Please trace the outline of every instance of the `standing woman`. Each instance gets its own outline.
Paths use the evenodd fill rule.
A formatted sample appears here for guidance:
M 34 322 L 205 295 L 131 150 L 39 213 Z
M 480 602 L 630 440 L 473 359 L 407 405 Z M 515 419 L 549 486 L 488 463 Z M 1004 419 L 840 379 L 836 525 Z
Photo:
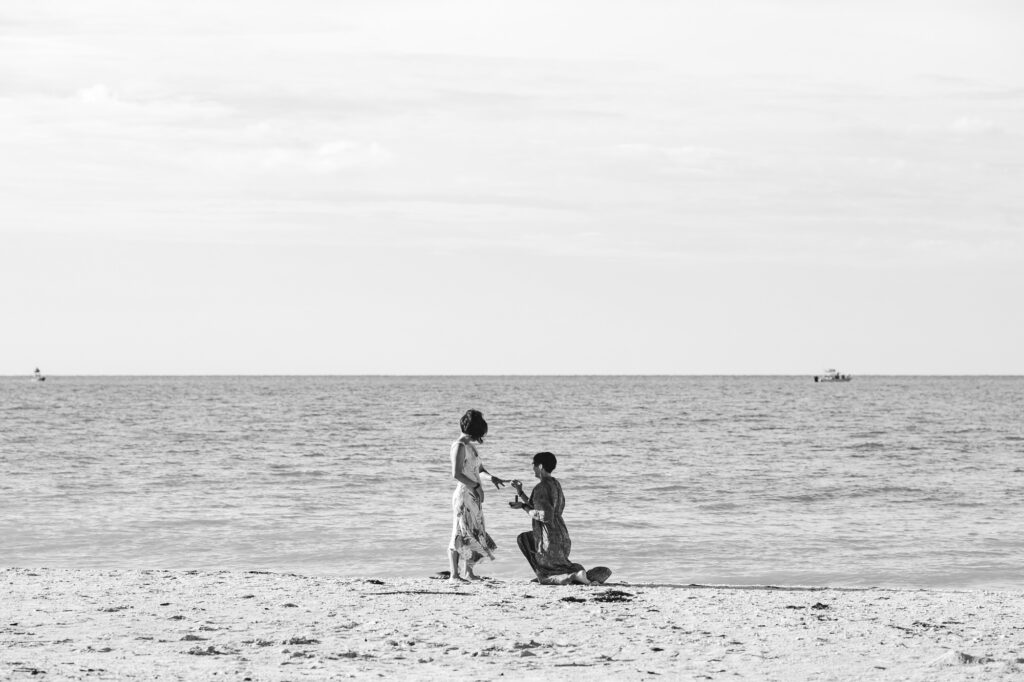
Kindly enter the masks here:
M 482 463 L 475 443 L 482 443 L 489 427 L 480 411 L 469 409 L 460 420 L 462 436 L 452 444 L 450 456 L 453 477 L 458 483 L 452 496 L 453 520 L 452 536 L 449 545 L 450 582 L 480 579 L 473 572 L 474 565 L 485 556 L 492 560 L 496 545 L 486 531 L 482 507 L 484 492 L 480 477 L 485 476 L 499 489 L 508 482 L 488 473 Z M 461 577 L 459 571 L 460 556 L 465 562 L 465 578 Z

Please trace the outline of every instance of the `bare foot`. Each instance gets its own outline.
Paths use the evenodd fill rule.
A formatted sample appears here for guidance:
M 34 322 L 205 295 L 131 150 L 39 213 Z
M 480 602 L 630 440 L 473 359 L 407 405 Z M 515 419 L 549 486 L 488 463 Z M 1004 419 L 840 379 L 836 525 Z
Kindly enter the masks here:
M 454 575 L 449 578 L 447 582 L 450 584 L 456 584 L 465 583 L 469 580 L 458 575 Z
M 585 570 L 581 569 L 581 570 L 574 573 L 570 576 L 570 582 L 577 584 L 586 585 L 588 586 L 592 584 L 590 579 L 588 577 Z
M 467 573 L 467 579 L 471 581 L 479 581 L 486 580 L 487 578 L 480 576 L 477 575 L 473 573 Z

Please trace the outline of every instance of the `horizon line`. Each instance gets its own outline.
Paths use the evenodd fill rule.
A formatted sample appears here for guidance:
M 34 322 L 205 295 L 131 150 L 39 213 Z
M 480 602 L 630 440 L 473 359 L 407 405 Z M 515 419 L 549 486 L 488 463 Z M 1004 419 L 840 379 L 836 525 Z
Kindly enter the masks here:
M 123 373 L 61 373 L 53 374 L 41 373 L 45 378 L 56 377 L 80 378 L 99 377 L 124 377 L 147 378 L 172 377 L 188 378 L 261 377 L 301 378 L 305 377 L 338 378 L 384 378 L 421 377 L 425 378 L 520 377 L 582 378 L 591 377 L 793 377 L 813 377 L 826 373 L 822 371 L 817 373 L 799 372 L 768 372 L 760 373 L 738 372 L 683 373 L 404 373 Z M 856 377 L 1024 377 L 1022 372 L 996 374 L 984 372 L 896 373 L 864 373 L 842 372 L 845 376 Z M 33 378 L 33 372 L 19 374 L 3 374 L 0 378 Z

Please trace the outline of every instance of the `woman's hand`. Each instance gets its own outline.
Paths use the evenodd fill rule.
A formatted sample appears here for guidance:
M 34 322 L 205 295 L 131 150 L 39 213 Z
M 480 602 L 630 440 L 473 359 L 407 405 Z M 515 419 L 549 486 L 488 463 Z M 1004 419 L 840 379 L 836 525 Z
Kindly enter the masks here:
M 491 478 L 492 484 L 493 482 L 497 490 L 499 489 L 508 483 L 508 481 L 497 477 L 492 475 Z

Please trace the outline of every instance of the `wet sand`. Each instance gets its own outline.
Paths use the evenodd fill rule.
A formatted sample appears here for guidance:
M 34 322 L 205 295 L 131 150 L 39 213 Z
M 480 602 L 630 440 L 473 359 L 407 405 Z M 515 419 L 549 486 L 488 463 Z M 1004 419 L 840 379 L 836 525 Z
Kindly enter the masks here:
M 523 581 L 490 581 L 454 586 L 437 579 L 352 579 L 259 572 L 3 569 L 0 575 L 0 679 L 173 679 L 286 680 L 355 678 L 446 679 L 835 679 L 1021 679 L 1024 674 L 1024 593 L 980 591 L 913 591 L 657 585 L 616 582 L 599 587 L 545 586 Z

